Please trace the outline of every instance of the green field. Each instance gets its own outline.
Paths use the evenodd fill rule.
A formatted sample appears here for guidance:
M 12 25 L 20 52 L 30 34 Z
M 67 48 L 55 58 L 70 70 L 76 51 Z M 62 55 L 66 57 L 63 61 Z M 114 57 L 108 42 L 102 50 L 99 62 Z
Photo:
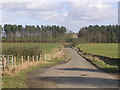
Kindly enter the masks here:
M 98 43 L 88 43 L 84 44 L 81 44 L 77 46 L 82 50 L 82 51 L 96 55 L 107 56 L 105 57 L 115 58 L 119 58 L 118 55 L 118 44 L 112 43 L 113 44 L 109 44 L 103 43 L 105 44 L 100 43 L 102 44 Z
M 58 47 L 63 46 L 63 44 L 56 44 L 58 43 L 54 44 L 50 43 L 51 44 L 46 43 L 42 44 L 43 43 L 38 44 L 40 43 L 27 43 L 19 44 L 21 43 L 16 44 L 12 43 L 13 44 L 7 43 L 3 44 L 2 43 L 2 47 L 15 47 L 13 46 L 18 47 L 41 47 L 43 52 L 49 53 L 52 49 Z

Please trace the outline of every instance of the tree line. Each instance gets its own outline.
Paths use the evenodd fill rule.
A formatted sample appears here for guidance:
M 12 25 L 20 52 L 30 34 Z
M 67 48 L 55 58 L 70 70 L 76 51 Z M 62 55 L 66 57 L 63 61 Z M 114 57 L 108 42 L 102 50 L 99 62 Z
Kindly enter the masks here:
M 96 25 L 93 26 L 91 25 L 87 27 L 83 27 L 78 33 L 78 38 L 74 39 L 73 36 L 73 32 L 71 32 L 67 33 L 67 31 L 66 27 L 62 26 L 52 25 L 40 25 L 42 26 L 36 25 L 38 26 L 30 25 L 25 25 L 24 27 L 21 25 L 16 25 L 6 24 L 2 27 L 0 24 L 0 31 L 4 32 L 1 37 L 2 37 L 2 42 L 9 43 L 50 43 L 65 42 L 69 42 L 79 44 L 81 42 L 98 43 L 119 43 L 120 41 L 119 35 L 120 33 L 120 26 L 118 25 L 111 25 L 107 26 L 103 25 L 100 26 Z
M 119 35 L 120 33 L 120 26 L 118 25 L 108 25 L 110 26 L 100 25 L 102 26 L 95 25 L 93 26 L 91 25 L 87 27 L 83 27 L 82 30 L 81 28 L 78 34 L 79 40 L 82 42 L 99 43 L 119 43 L 120 41 Z
M 3 26 L 0 26 L 2 30 L 5 33 L 2 36 L 2 42 L 13 43 L 44 43 L 48 42 L 46 43 L 54 42 L 52 43 L 57 42 L 66 42 L 67 39 L 68 41 L 70 37 L 71 39 L 71 34 L 66 33 L 67 31 L 66 27 L 62 26 L 58 26 L 54 25 L 51 26 L 47 25 L 48 26 L 44 25 L 40 25 L 42 26 L 36 25 L 38 26 L 30 25 L 25 25 L 25 27 L 24 27 L 21 25 L 17 25 L 5 24 L 3 28 L 1 27 Z

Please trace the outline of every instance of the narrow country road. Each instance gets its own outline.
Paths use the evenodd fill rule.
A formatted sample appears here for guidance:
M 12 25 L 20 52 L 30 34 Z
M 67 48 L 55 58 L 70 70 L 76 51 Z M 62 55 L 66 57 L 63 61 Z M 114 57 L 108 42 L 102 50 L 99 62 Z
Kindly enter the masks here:
M 70 61 L 64 64 L 58 65 L 45 69 L 41 70 L 42 69 L 38 69 L 28 74 L 28 83 L 30 88 L 117 88 L 118 86 L 118 84 L 117 79 L 110 75 L 102 72 L 100 71 L 88 62 L 78 54 L 75 50 L 69 48 L 66 50 L 71 53 L 72 57 Z

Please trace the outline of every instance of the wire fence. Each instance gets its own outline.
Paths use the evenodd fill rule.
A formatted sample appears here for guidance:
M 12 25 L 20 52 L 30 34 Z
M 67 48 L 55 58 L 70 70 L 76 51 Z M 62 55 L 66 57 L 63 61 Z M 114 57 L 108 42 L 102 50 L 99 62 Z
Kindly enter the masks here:
M 33 56 L 29 57 L 31 56 L 24 57 L 26 56 L 21 56 L 21 58 L 17 58 L 13 55 L 0 55 L 0 71 L 4 71 L 6 70 L 6 67 L 8 69 L 16 67 L 16 65 L 22 64 L 26 61 L 30 62 L 41 61 L 41 59 L 44 60 L 45 59 L 45 55 L 40 54 L 42 55 L 38 56 Z M 3 72 L 1 72 L 1 73 L 2 73 Z
M 33 64 L 37 62 L 41 62 L 45 63 L 48 61 L 46 60 L 58 59 L 62 57 L 64 54 L 65 56 L 64 52 L 65 54 L 64 50 L 63 50 L 53 53 L 46 54 L 46 53 L 34 56 L 25 56 L 17 57 L 13 55 L 0 55 L 0 65 L 1 73 L 3 73 L 7 71 L 10 71 L 21 65 L 24 65 L 26 63 L 24 62 L 29 63 L 33 63 Z

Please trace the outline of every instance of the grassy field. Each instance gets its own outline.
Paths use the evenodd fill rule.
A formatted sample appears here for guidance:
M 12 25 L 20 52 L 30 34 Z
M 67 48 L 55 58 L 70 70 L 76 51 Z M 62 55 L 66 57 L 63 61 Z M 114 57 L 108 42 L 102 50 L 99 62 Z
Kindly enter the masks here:
M 86 44 L 81 44 L 77 46 L 82 50 L 82 51 L 96 55 L 107 56 L 105 57 L 115 58 L 119 58 L 118 55 L 118 44 L 113 43 L 111 44 L 102 44 L 98 43 L 100 44 L 96 43 L 92 44 L 88 43 Z
M 52 49 L 58 47 L 63 46 L 63 44 L 51 44 L 53 43 L 48 44 L 47 42 L 47 44 L 43 43 L 45 44 L 40 43 L 42 44 L 36 43 L 27 43 L 19 44 L 21 43 L 15 44 L 16 43 L 8 44 L 10 43 L 6 43 L 2 44 L 2 47 L 15 47 L 13 46 L 18 47 L 41 47 L 43 52 L 49 53 Z

